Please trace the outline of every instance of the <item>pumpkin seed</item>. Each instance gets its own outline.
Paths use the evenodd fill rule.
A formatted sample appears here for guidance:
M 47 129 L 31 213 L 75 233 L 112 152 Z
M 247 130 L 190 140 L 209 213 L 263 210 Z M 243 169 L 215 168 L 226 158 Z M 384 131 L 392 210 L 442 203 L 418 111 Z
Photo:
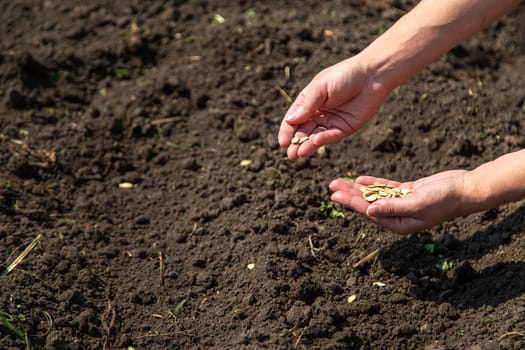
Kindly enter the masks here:
M 379 199 L 384 198 L 402 198 L 408 196 L 413 192 L 409 189 L 401 189 L 397 187 L 391 186 L 375 182 L 370 185 L 366 186 L 360 186 L 359 189 L 362 193 L 363 198 L 369 202 L 373 202 Z

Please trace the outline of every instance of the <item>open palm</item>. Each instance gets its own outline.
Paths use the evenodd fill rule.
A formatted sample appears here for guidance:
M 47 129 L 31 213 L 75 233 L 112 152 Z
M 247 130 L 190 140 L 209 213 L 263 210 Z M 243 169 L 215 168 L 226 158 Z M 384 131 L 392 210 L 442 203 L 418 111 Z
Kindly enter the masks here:
M 335 143 L 354 132 L 365 124 L 378 110 L 389 93 L 381 84 L 374 82 L 364 66 L 358 63 L 358 59 L 350 58 L 320 72 L 303 90 L 286 113 L 285 117 L 281 124 L 278 137 L 280 145 L 288 148 L 287 153 L 289 158 L 293 160 L 311 155 L 322 145 Z M 309 138 L 306 142 L 299 144 L 290 143 L 293 137 L 302 138 L 306 136 Z
M 467 214 L 459 210 L 463 188 L 463 175 L 468 172 L 464 170 L 451 170 L 443 172 L 411 182 L 400 182 L 369 176 L 362 176 L 356 179 L 355 183 L 340 179 L 332 181 L 329 188 L 335 192 L 331 195 L 333 200 L 354 210 L 380 225 L 396 233 L 406 234 L 425 229 L 447 220 Z M 381 199 L 371 204 L 363 199 L 359 187 L 377 182 L 396 187 L 411 189 L 412 195 L 402 198 L 391 198 Z

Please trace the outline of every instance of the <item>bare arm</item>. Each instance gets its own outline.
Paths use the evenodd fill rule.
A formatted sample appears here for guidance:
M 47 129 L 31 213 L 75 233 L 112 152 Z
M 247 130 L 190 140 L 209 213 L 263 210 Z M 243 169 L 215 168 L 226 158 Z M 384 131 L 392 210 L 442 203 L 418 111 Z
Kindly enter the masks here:
M 387 31 L 360 53 L 368 65 L 369 71 L 374 72 L 373 76 L 374 82 L 385 88 L 389 91 L 401 84 L 443 55 L 452 48 L 498 19 L 518 4 L 520 0 L 503 0 L 499 1 L 489 0 L 422 0 L 418 5 L 398 21 Z
M 464 188 L 461 202 L 464 202 L 466 214 L 485 210 L 496 207 L 502 204 L 519 200 L 525 198 L 525 149 L 512 153 L 506 154 L 492 161 L 483 164 L 471 171 L 466 173 L 464 177 Z
M 350 135 L 369 121 L 378 110 L 390 92 L 444 54 L 453 47 L 496 20 L 520 2 L 517 0 L 422 0 L 415 8 L 403 17 L 359 54 L 325 69 L 316 75 L 302 91 L 288 110 L 281 124 L 278 137 L 280 145 L 287 148 L 288 157 L 293 160 L 313 154 L 320 146 L 337 142 Z M 307 141 L 300 144 L 290 142 L 294 137 L 298 139 L 306 137 Z

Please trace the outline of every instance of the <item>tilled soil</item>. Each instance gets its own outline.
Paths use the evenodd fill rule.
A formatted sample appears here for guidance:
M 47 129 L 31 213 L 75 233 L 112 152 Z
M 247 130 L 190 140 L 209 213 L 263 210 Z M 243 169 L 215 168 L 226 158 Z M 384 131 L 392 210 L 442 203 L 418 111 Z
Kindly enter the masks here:
M 394 92 L 373 121 L 353 136 L 311 158 L 290 162 L 276 141 L 278 126 L 290 100 L 319 70 L 360 51 L 414 5 L 414 1 L 242 1 L 227 6 L 225 1 L 176 0 L 161 2 L 123 1 L 23 1 L 0 2 L 0 261 L 4 264 L 0 282 L 0 349 L 24 349 L 25 333 L 32 349 L 514 349 L 525 348 L 525 206 L 517 203 L 440 225 L 431 230 L 404 237 L 393 235 L 338 205 L 330 208 L 328 182 L 336 177 L 368 174 L 406 181 L 451 168 L 472 168 L 499 155 L 525 147 L 525 66 L 524 5 L 453 51 Z M 37 244 L 12 271 L 5 269 L 33 240 Z M 355 266 L 363 257 L 379 249 L 379 255 Z

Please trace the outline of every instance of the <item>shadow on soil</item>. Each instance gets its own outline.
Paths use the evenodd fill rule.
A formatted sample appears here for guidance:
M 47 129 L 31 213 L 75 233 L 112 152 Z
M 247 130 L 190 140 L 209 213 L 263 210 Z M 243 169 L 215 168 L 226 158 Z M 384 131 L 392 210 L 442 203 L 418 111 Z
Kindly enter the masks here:
M 499 262 L 496 251 L 511 241 L 513 235 L 525 232 L 525 204 L 499 222 L 489 226 L 484 230 L 477 232 L 467 239 L 459 240 L 449 235 L 445 235 L 435 242 L 428 232 L 408 237 L 395 242 L 382 252 L 380 260 L 385 270 L 409 279 L 412 285 L 411 290 L 414 295 L 422 300 L 429 300 L 439 303 L 448 303 L 458 308 L 477 308 L 487 305 L 495 306 L 519 296 L 525 292 L 525 261 Z M 473 268 L 467 260 L 477 260 L 490 253 L 494 255 L 493 265 L 478 271 Z M 483 220 L 492 220 L 497 213 L 488 211 L 484 216 Z

